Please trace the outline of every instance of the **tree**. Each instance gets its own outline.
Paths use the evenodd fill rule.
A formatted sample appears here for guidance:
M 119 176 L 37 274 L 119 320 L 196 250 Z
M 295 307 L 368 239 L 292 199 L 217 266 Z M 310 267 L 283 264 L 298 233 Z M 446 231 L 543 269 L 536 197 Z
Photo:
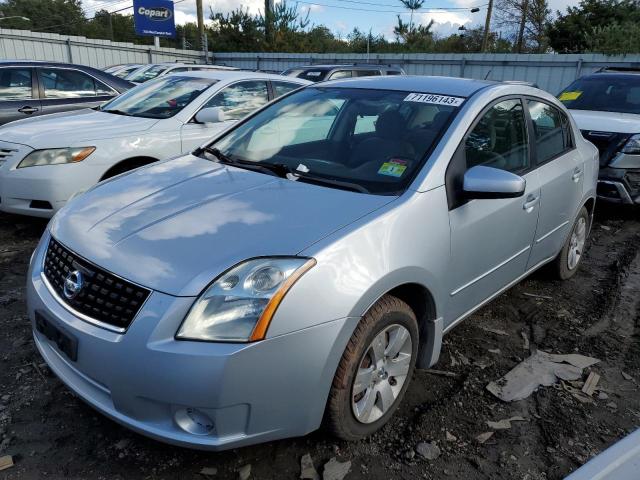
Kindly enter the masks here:
M 248 10 L 239 7 L 227 14 L 215 12 L 211 9 L 210 18 L 213 22 L 213 26 L 207 30 L 209 45 L 216 51 L 224 52 L 233 51 L 263 51 L 264 45 L 263 25 L 260 18 L 250 14 Z
M 548 7 L 547 0 L 496 0 L 496 24 L 513 42 L 514 52 L 519 53 L 526 51 L 543 52 L 547 49 L 548 41 L 546 33 L 551 20 L 551 11 Z
M 586 51 L 593 48 L 602 48 L 594 46 L 594 32 L 598 32 L 601 36 L 609 27 L 614 29 L 609 32 L 616 35 L 625 30 L 622 25 L 640 22 L 640 4 L 634 0 L 582 0 L 577 7 L 568 7 L 565 13 L 558 12 L 558 16 L 547 30 L 550 46 L 556 51 L 562 53 L 577 53 Z M 601 42 L 597 45 L 606 45 Z
M 73 35 L 82 35 L 86 21 L 80 0 L 8 0 L 0 4 L 0 11 L 5 16 L 21 16 L 29 18 L 30 22 L 19 19 L 10 19 L 2 22 L 2 27 L 7 28 L 28 29 L 36 31 Z
M 425 0 L 399 0 L 405 7 L 410 10 L 411 14 L 410 13 L 409 31 L 413 31 L 413 17 L 414 11 L 420 9 L 423 5 Z

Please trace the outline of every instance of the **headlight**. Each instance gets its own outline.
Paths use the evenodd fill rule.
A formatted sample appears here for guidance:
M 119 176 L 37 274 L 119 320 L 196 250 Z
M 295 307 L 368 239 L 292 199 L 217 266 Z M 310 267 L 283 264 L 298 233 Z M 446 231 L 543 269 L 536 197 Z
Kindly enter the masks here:
M 38 150 L 33 151 L 20 162 L 17 168 L 22 168 L 35 166 L 61 164 L 68 163 L 74 163 L 82 161 L 95 151 L 95 147 L 79 147 L 75 148 L 65 148 Z
M 292 257 L 288 258 L 260 258 L 246 261 L 226 272 L 213 282 L 196 301 L 176 334 L 176 339 L 236 342 L 244 342 L 260 340 L 264 338 L 272 318 L 281 301 L 289 289 L 302 275 L 317 263 L 314 259 Z
M 635 135 L 631 136 L 627 142 L 621 150 L 622 153 L 629 154 L 640 154 L 640 133 Z

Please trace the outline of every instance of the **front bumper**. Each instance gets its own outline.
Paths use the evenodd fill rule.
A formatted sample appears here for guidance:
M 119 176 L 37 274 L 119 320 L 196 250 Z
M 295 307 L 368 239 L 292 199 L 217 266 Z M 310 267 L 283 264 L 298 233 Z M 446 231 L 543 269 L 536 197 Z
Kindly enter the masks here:
M 640 169 L 609 168 L 601 168 L 598 180 L 598 198 L 608 202 L 626 204 L 640 204 Z
M 242 446 L 287 437 L 303 435 L 319 427 L 335 370 L 357 320 L 353 318 L 332 321 L 306 329 L 248 344 L 177 341 L 173 337 L 194 299 L 153 292 L 125 334 L 111 332 L 77 318 L 53 297 L 40 274 L 44 247 L 40 247 L 36 253 L 30 270 L 27 290 L 28 312 L 34 328 L 34 340 L 39 351 L 54 373 L 87 403 L 114 420 L 144 435 L 173 444 L 201 449 L 218 450 Z M 77 361 L 72 361 L 34 327 L 36 312 L 60 325 L 78 340 Z M 208 419 L 213 427 L 203 432 L 201 418 Z M 185 412 L 197 412 L 188 418 L 185 425 Z

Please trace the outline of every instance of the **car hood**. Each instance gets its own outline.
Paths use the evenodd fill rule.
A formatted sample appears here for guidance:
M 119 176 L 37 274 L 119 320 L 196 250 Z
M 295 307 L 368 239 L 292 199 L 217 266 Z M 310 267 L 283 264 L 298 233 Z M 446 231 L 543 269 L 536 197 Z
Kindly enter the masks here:
M 139 117 L 131 117 L 107 113 L 90 109 L 81 110 L 45 115 L 8 123 L 0 128 L 0 138 L 8 142 L 17 143 L 29 146 L 35 149 L 56 147 L 77 146 L 83 141 L 122 136 L 141 131 L 149 130 L 159 120 Z
M 50 229 L 54 238 L 89 261 L 124 278 L 152 289 L 179 296 L 196 296 L 216 277 L 234 265 L 246 259 L 263 256 L 295 255 L 325 236 L 392 201 L 397 197 L 362 194 L 292 181 L 223 165 L 189 155 L 174 160 L 158 163 L 102 183 L 72 201 L 55 216 Z
M 640 114 L 634 114 L 599 111 L 577 110 L 569 110 L 580 130 L 622 133 L 629 134 L 640 133 Z

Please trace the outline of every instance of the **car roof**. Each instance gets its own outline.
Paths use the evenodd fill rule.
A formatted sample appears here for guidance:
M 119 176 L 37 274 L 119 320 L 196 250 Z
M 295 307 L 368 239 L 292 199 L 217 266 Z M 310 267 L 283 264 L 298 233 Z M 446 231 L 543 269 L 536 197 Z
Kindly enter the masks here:
M 425 93 L 430 93 L 463 97 L 467 97 L 481 89 L 490 86 L 499 84 L 498 82 L 483 80 L 466 79 L 456 77 L 400 75 L 398 76 L 387 76 L 361 77 L 326 81 L 314 84 L 317 86 L 328 87 L 373 89 L 406 91 L 410 92 Z
M 310 65 L 305 65 L 295 66 L 288 69 L 289 70 L 328 70 L 338 68 L 363 69 L 369 69 L 373 68 L 378 69 L 396 69 L 398 70 L 402 67 L 390 65 L 376 64 L 312 64 Z
M 203 70 L 199 71 L 182 72 L 171 74 L 170 72 L 169 76 L 182 76 L 194 78 L 202 78 L 215 79 L 221 81 L 227 81 L 256 78 L 257 79 L 266 79 L 294 83 L 298 83 L 301 85 L 311 84 L 313 82 L 297 78 L 283 76 L 279 74 L 274 74 L 237 70 Z
M 26 66 L 30 65 L 37 66 L 50 66 L 65 67 L 84 68 L 95 69 L 94 67 L 90 67 L 85 65 L 68 63 L 64 62 L 47 61 L 33 60 L 0 60 L 0 66 L 14 66 L 12 65 Z
M 640 80 L 640 72 L 628 71 L 602 71 L 586 75 L 581 77 L 581 79 L 588 79 L 608 77 L 611 78 L 625 78 L 629 79 Z

